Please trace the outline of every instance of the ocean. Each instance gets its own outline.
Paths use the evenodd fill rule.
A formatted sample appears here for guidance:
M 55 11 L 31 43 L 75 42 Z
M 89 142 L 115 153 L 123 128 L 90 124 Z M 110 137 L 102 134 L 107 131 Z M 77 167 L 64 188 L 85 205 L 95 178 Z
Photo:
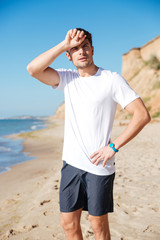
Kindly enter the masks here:
M 23 117 L 19 118 L 0 119 L 0 174 L 2 173 L 10 170 L 10 167 L 21 162 L 27 161 L 35 158 L 36 157 L 27 156 L 27 153 L 22 152 L 23 150 L 23 146 L 22 144 L 23 140 L 12 140 L 14 139 L 3 137 L 7 135 L 8 135 L 21 133 L 35 130 L 42 129 L 46 127 L 46 118 L 34 117 Z

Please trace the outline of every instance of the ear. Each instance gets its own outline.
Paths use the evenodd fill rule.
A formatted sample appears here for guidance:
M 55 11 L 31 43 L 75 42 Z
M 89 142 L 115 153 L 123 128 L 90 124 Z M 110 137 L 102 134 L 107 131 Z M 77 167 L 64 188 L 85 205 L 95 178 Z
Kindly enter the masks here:
M 92 55 L 94 55 L 94 47 L 92 45 Z
M 66 51 L 66 55 L 70 62 L 71 60 L 72 62 L 72 59 L 69 53 L 67 52 Z

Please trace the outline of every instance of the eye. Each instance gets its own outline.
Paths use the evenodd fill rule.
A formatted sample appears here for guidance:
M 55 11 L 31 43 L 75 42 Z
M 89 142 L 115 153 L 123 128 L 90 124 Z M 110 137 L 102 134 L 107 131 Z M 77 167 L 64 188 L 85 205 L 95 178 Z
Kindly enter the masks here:
M 82 47 L 85 48 L 89 47 L 88 43 L 87 43 Z
M 77 47 L 73 47 L 71 50 L 73 51 L 77 50 Z

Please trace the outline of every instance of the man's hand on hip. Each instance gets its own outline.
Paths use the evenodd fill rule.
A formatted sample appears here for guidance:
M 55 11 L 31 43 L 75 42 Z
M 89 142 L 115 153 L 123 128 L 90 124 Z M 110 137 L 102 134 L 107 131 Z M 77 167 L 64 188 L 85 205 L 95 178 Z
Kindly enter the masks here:
M 91 159 L 94 158 L 91 162 L 96 165 L 98 165 L 100 161 L 104 160 L 103 161 L 103 167 L 105 167 L 106 162 L 115 155 L 115 151 L 108 145 L 109 146 L 106 146 L 102 148 L 101 148 L 97 151 L 93 153 L 90 157 Z

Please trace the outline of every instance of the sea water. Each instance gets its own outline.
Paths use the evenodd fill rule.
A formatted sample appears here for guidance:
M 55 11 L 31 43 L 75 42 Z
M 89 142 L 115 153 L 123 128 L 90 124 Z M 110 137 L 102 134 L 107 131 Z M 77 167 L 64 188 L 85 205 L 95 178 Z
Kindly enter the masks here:
M 0 174 L 6 171 L 9 171 L 11 166 L 12 166 L 21 162 L 27 161 L 28 160 L 33 159 L 36 157 L 31 157 L 27 155 L 27 153 L 22 152 L 23 150 L 23 146 L 22 144 L 23 140 L 12 140 L 14 139 L 3 137 L 7 135 L 8 135 L 21 133 L 35 130 L 42 129 L 46 127 L 46 118 L 32 117 L 24 117 L 22 118 L 21 118 L 0 119 Z

